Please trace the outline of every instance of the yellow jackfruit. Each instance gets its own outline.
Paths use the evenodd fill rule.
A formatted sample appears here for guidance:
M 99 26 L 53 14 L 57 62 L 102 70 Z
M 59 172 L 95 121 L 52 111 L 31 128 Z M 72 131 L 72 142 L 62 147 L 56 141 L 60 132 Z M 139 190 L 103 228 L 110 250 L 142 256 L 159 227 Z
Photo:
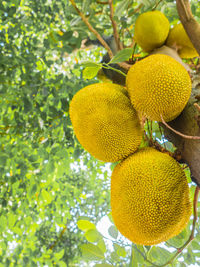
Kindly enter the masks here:
M 191 81 L 188 73 L 184 67 L 178 62 L 170 56 L 158 54 L 148 56 L 148 57 L 138 62 L 131 67 L 128 72 L 126 80 L 126 83 L 132 104 L 137 111 L 151 119 L 157 121 L 161 121 L 160 113 L 165 121 L 169 121 L 175 118 L 181 113 L 188 101 L 191 93 Z
M 167 154 L 162 153 L 152 148 L 143 148 L 128 157 L 116 166 L 112 174 L 111 181 L 111 202 L 112 216 L 115 224 L 121 234 L 136 244 L 147 245 L 157 244 L 179 234 L 186 226 L 190 218 L 191 212 L 191 203 L 189 197 L 189 189 L 186 176 L 180 165 L 171 157 Z
M 85 87 L 75 94 L 70 104 L 70 116 L 75 134 L 81 144 L 91 155 L 100 160 L 107 162 L 116 162 L 126 157 L 130 154 L 136 151 L 139 146 L 142 139 L 142 131 L 136 111 L 134 110 L 130 101 L 127 95 L 127 91 L 119 85 L 108 83 L 97 83 Z
M 180 23 L 181 24 L 177 24 L 169 31 L 169 35 L 166 42 L 167 46 L 171 47 L 175 47 L 177 49 L 178 53 L 181 58 L 190 58 L 197 57 L 199 56 L 196 50 L 190 40 L 182 24 Z
M 157 10 L 155 11 L 149 11 L 142 14 L 136 19 L 134 34 L 134 37 L 139 46 L 146 52 L 149 52 L 157 48 L 162 46 L 166 40 L 169 32 L 170 26 L 170 24 L 168 20 L 163 13 Z

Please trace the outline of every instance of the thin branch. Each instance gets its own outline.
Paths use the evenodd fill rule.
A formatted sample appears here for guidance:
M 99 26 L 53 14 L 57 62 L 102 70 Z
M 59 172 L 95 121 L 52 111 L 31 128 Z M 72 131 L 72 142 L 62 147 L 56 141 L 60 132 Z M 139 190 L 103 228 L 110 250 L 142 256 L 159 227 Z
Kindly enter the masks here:
M 131 17 L 136 13 L 139 11 L 140 11 L 140 10 L 144 5 L 145 4 L 140 4 L 133 12 L 129 14 L 129 17 Z
M 70 1 L 72 5 L 76 10 L 79 15 L 92 33 L 96 36 L 99 41 L 107 51 L 109 55 L 110 59 L 111 57 L 112 59 L 113 55 L 112 51 L 108 45 L 101 36 L 93 27 L 89 22 L 85 15 L 80 11 L 76 4 L 74 0 L 70 0 Z
M 102 1 L 97 0 L 97 3 L 100 4 L 107 5 L 108 3 L 108 1 L 100 2 Z
M 62 237 L 67 229 L 67 226 L 65 226 L 60 233 L 57 239 L 57 240 L 48 248 L 52 250 L 57 244 L 58 242 Z
M 143 253 L 143 252 L 140 251 L 140 249 L 138 249 L 136 245 L 131 247 L 133 248 L 131 249 L 135 248 L 133 249 L 137 250 L 138 254 L 139 252 L 140 254 L 144 259 L 144 260 L 152 265 L 152 266 L 159 267 L 159 265 L 157 265 L 149 260 L 148 259 Z
M 158 1 L 158 3 L 156 3 L 155 7 L 151 10 L 154 11 L 163 0 L 159 0 L 161 1 Z
M 196 103 L 194 103 L 195 108 L 200 112 L 200 106 Z
M 110 9 L 110 19 L 112 24 L 114 36 L 116 44 L 117 44 L 118 50 L 122 50 L 123 49 L 122 42 L 121 44 L 120 39 L 117 28 L 117 24 L 115 20 L 114 19 L 114 13 L 113 2 L 112 0 L 108 0 L 109 5 Z
M 183 134 L 180 132 L 174 129 L 165 122 L 161 114 L 160 113 L 161 120 L 164 125 L 169 129 L 178 135 L 184 138 L 189 139 L 196 140 L 200 140 L 200 136 L 191 136 Z
M 108 45 L 101 36 L 92 26 L 89 22 L 88 20 L 82 12 L 78 9 L 77 5 L 76 5 L 74 0 L 70 0 L 71 3 L 76 10 L 79 15 L 82 19 L 84 23 L 88 26 L 89 30 L 94 33 L 94 34 L 103 46 L 107 51 L 109 55 L 110 59 L 112 59 L 113 55 L 112 51 Z M 122 63 L 118 63 L 119 66 L 126 70 L 129 70 L 131 66 L 131 65 L 125 62 L 120 62 Z
M 125 30 L 127 33 L 128 31 L 129 36 L 131 39 L 131 44 L 126 47 L 129 47 L 131 48 L 134 47 L 135 43 L 136 43 L 131 33 L 127 27 Z

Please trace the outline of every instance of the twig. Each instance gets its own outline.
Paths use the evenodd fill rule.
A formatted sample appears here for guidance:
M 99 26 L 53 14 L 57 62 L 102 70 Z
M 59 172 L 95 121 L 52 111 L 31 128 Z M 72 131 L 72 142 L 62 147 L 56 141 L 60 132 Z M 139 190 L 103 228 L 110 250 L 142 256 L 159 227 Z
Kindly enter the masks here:
M 157 2 L 155 6 L 152 10 L 152 11 L 156 9 L 158 6 L 163 0 L 159 0 L 161 1 L 158 1 L 158 4 Z
M 160 113 L 161 120 L 164 125 L 169 129 L 178 135 L 184 138 L 189 139 L 196 140 L 200 140 L 200 136 L 191 136 L 183 134 L 180 132 L 174 129 L 165 122 L 161 114 Z
M 129 36 L 131 39 L 131 44 L 127 46 L 131 48 L 134 47 L 135 43 L 135 41 L 131 33 L 127 27 L 125 30 L 126 31 L 127 31 L 129 35 Z
M 88 27 L 90 31 L 94 33 L 94 34 L 103 46 L 107 51 L 109 55 L 110 59 L 112 59 L 113 55 L 112 51 L 108 45 L 101 36 L 92 26 L 89 22 L 87 18 L 85 16 L 78 8 L 76 5 L 74 0 L 70 0 L 71 3 L 76 10 L 78 14 L 79 14 L 83 21 Z M 129 70 L 131 66 L 131 65 L 128 64 L 124 62 L 120 62 L 122 63 L 118 63 L 119 66 L 126 70 Z
M 100 4 L 107 5 L 108 3 L 108 1 L 106 1 L 102 2 L 97 0 L 97 3 Z
M 132 17 L 133 15 L 139 11 L 140 11 L 140 10 L 144 5 L 145 4 L 140 4 L 130 15 L 129 13 L 129 17 Z
M 115 20 L 114 19 L 114 13 L 113 2 L 112 0 L 108 0 L 109 5 L 110 9 L 110 19 L 112 24 L 114 36 L 116 44 L 117 44 L 118 50 L 122 50 L 123 49 L 122 42 L 121 44 L 120 39 L 117 28 L 117 24 Z
M 93 32 L 95 36 L 96 36 L 99 41 L 107 51 L 109 55 L 110 59 L 111 57 L 112 59 L 113 55 L 112 51 L 108 45 L 101 36 L 93 27 L 89 22 L 85 15 L 79 10 L 74 0 L 70 0 L 70 1 L 72 5 L 76 10 L 80 17 L 81 17 L 83 21 L 87 26 L 91 32 Z
M 195 108 L 200 112 L 200 106 L 196 103 L 194 103 Z
M 152 266 L 159 267 L 159 265 L 157 265 L 149 260 L 148 259 L 140 250 L 140 248 L 139 250 L 135 244 L 133 247 L 132 245 L 132 250 L 134 247 L 135 251 L 136 249 L 139 254 L 140 252 L 140 254 L 144 259 L 144 260 L 152 265 Z
M 67 229 L 67 226 L 65 226 L 60 233 L 59 238 L 58 236 L 57 240 L 48 248 L 52 250 L 57 244 L 58 242 L 62 237 Z

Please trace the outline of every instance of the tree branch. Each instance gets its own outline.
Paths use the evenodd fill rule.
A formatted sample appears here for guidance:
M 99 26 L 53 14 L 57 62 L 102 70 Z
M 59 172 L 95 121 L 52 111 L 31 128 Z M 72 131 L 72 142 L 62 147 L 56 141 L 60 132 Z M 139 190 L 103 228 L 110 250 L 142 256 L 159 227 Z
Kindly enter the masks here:
M 62 237 L 67 229 L 67 226 L 65 226 L 60 233 L 57 239 L 57 240 L 48 248 L 52 250 L 57 244 L 58 242 Z
M 200 56 L 200 24 L 194 19 L 190 6 L 189 0 L 176 0 L 177 11 L 178 11 L 179 16 L 184 28 L 188 35 L 191 41 Z
M 117 24 L 115 20 L 114 21 L 114 16 L 113 1 L 111 0 L 108 1 L 110 8 L 110 19 L 112 24 L 113 30 L 115 41 L 117 45 L 118 50 L 122 50 L 123 49 L 122 42 L 121 44 L 120 39 L 117 28 Z
M 161 120 L 164 125 L 169 129 L 178 135 L 184 138 L 189 139 L 196 140 L 200 140 L 200 136 L 191 136 L 183 134 L 180 132 L 174 129 L 166 123 L 161 114 L 160 113 Z
M 85 24 L 86 24 L 90 31 L 94 33 L 94 34 L 102 45 L 107 51 L 109 55 L 110 59 L 111 57 L 112 59 L 113 55 L 112 51 L 108 45 L 101 36 L 93 27 L 89 22 L 85 15 L 80 11 L 76 4 L 74 0 L 70 0 L 70 1 L 72 5 L 76 10 L 79 15 L 82 19 Z

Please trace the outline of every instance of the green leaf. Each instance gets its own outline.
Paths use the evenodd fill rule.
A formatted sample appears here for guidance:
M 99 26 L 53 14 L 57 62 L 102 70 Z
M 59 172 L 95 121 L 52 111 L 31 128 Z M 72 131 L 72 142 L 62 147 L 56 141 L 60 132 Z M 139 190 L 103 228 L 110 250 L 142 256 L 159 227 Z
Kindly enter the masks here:
M 84 257 L 91 260 L 95 260 L 104 259 L 104 254 L 98 246 L 91 244 L 84 244 L 80 246 L 82 253 Z
M 111 253 L 111 258 L 112 260 L 117 262 L 120 261 L 119 255 L 114 251 Z
M 8 224 L 11 229 L 14 225 L 16 221 L 16 215 L 12 213 L 11 212 L 8 216 Z
M 111 264 L 102 263 L 104 264 L 97 264 L 93 267 L 114 267 L 114 265 L 109 265 Z
M 126 10 L 132 1 L 130 0 L 124 0 L 120 2 L 119 3 L 116 8 L 114 15 L 118 17 L 121 17 L 122 13 Z
M 200 251 L 200 246 L 199 242 L 198 242 L 195 240 L 194 239 L 191 243 L 191 247 L 193 250 L 197 250 Z
M 101 67 L 102 66 L 96 66 L 94 67 L 86 67 L 83 71 L 83 79 L 90 79 L 94 78 L 97 74 Z
M 84 61 L 86 62 L 82 62 L 82 63 L 81 66 L 82 64 L 85 68 L 88 67 L 100 67 L 101 69 L 102 65 L 103 64 L 93 62 L 91 61 Z
M 30 199 L 36 192 L 37 190 L 37 184 L 34 184 L 30 186 L 28 190 L 28 195 Z
M 171 253 L 165 249 L 160 247 L 157 247 L 153 246 L 150 251 L 148 255 L 151 260 L 152 261 L 156 261 L 156 264 L 163 264 L 167 262 L 171 256 Z
M 67 267 L 66 263 L 64 261 L 60 261 L 57 263 L 59 266 L 60 267 Z
M 3 214 L 0 218 L 0 228 L 2 232 L 6 229 L 7 225 L 7 219 Z
M 177 247 L 177 248 L 182 246 L 185 242 L 187 238 L 188 234 L 187 228 L 185 228 L 180 234 L 168 240 L 167 243 L 172 246 Z
M 136 248 L 132 248 L 132 255 L 131 266 L 137 267 L 139 266 L 138 263 L 142 264 L 144 263 L 144 259 L 140 252 L 137 250 L 136 249 Z M 134 246 L 136 247 L 136 245 Z
M 47 205 L 51 203 L 52 199 L 50 194 L 44 189 L 42 189 L 42 192 L 41 192 L 43 200 L 44 200 L 45 204 L 47 204 Z
M 96 242 L 103 237 L 101 235 L 96 229 L 89 229 L 84 235 L 89 242 Z
M 126 48 L 120 51 L 113 57 L 109 63 L 109 64 L 113 63 L 117 63 L 122 62 L 127 60 L 131 57 L 133 52 L 133 48 Z
M 60 260 L 63 256 L 65 251 L 63 248 L 60 252 L 56 253 L 54 253 L 54 257 L 58 260 Z
M 115 250 L 118 255 L 118 256 L 125 257 L 126 257 L 126 252 L 125 248 L 118 245 L 119 244 L 114 244 L 114 248 Z
M 118 231 L 116 227 L 113 225 L 111 225 L 108 230 L 108 233 L 111 234 L 109 235 L 115 239 L 117 239 L 118 235 Z
M 87 220 L 79 220 L 77 223 L 78 228 L 83 231 L 88 231 L 90 229 L 96 229 L 95 225 L 89 221 Z
M 105 243 L 103 239 L 100 239 L 97 244 L 97 245 L 102 251 L 104 254 L 106 251 L 106 247 Z

